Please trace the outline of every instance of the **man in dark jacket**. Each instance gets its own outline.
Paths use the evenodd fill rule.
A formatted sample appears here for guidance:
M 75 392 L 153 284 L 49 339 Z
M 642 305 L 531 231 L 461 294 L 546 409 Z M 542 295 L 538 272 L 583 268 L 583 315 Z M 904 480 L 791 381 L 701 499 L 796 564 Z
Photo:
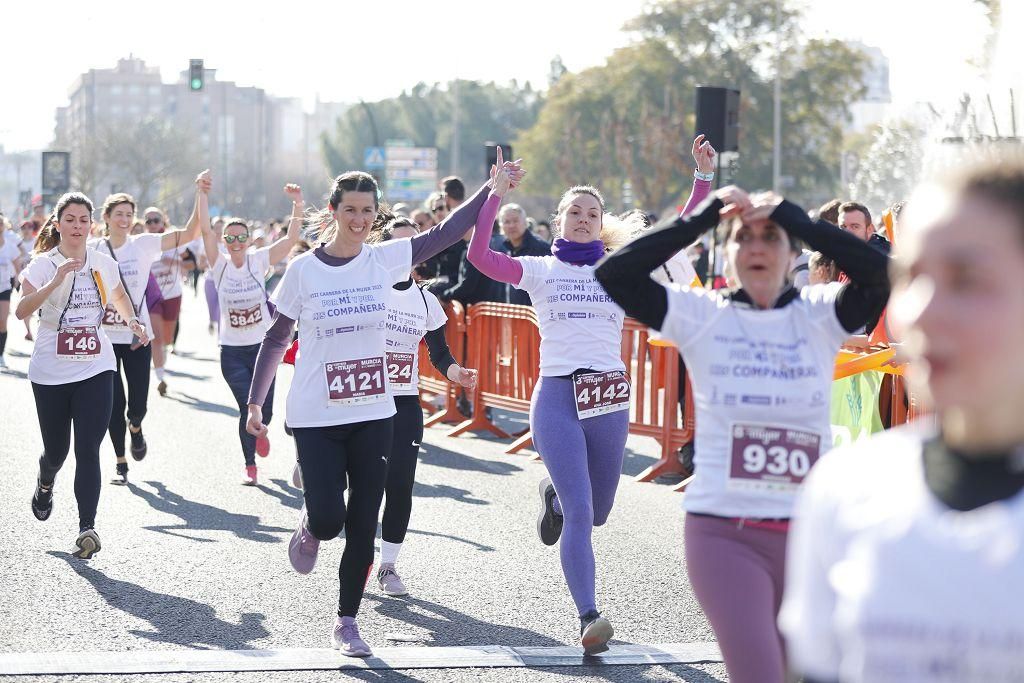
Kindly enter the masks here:
M 551 255 L 551 246 L 539 238 L 528 229 L 526 212 L 517 204 L 511 203 L 503 206 L 499 212 L 498 219 L 504 238 L 502 245 L 504 251 L 512 257 L 527 256 L 546 256 Z M 509 284 L 501 283 L 501 301 L 519 305 L 532 305 L 528 293 Z
M 483 274 L 467 260 L 468 243 L 473 234 L 471 230 L 464 238 L 446 251 L 451 251 L 454 257 L 454 250 L 458 249 L 460 256 L 457 281 L 450 284 L 442 290 L 434 292 L 440 299 L 447 300 L 455 300 L 467 307 L 473 304 L 487 301 L 494 302 L 501 301 L 501 285 Z

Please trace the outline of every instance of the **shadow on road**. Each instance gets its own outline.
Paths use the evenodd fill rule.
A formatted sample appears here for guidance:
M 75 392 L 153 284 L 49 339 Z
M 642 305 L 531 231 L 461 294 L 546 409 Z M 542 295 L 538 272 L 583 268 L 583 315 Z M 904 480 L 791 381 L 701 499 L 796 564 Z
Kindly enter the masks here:
M 440 498 L 448 498 L 457 502 L 478 505 L 490 505 L 488 501 L 473 497 L 473 494 L 468 490 L 441 484 L 433 485 L 416 482 L 414 486 L 413 493 L 413 497 Z
M 165 485 L 159 482 L 147 481 L 146 484 L 156 489 L 156 494 L 133 483 L 127 485 L 130 491 L 144 500 L 155 510 L 176 516 L 183 520 L 184 524 L 176 525 L 159 525 L 143 527 L 149 530 L 202 542 L 214 542 L 210 539 L 193 536 L 182 532 L 193 531 L 229 531 L 239 538 L 259 542 L 277 543 L 283 541 L 270 532 L 292 533 L 292 529 L 263 525 L 257 516 L 230 512 L 214 506 L 189 500 L 167 489 Z
M 408 529 L 407 533 L 431 537 L 447 539 L 472 546 L 481 551 L 486 552 L 493 552 L 495 548 L 471 540 L 456 536 L 435 532 L 425 531 L 413 529 Z
M 219 363 L 219 359 L 217 358 L 198 355 L 194 352 L 190 351 L 181 351 L 173 350 L 172 355 L 188 359 L 193 361 L 213 363 Z
M 297 510 L 301 508 L 304 500 L 302 491 L 294 487 L 284 479 L 270 479 L 271 482 L 281 490 L 279 491 L 262 484 L 257 485 L 257 488 L 268 495 L 278 499 L 284 506 Z
M 639 454 L 631 450 L 627 447 L 625 450 L 622 470 L 622 474 L 631 477 L 636 476 L 655 463 L 658 459 L 648 456 Z
M 211 378 L 209 375 L 198 375 L 178 370 L 174 370 L 167 368 L 165 370 L 166 374 L 175 377 L 182 377 L 195 380 L 207 380 Z
M 112 607 L 150 623 L 153 631 L 130 630 L 130 634 L 156 642 L 171 643 L 203 649 L 248 649 L 251 641 L 264 638 L 270 635 L 263 623 L 266 615 L 250 612 L 242 613 L 240 623 L 236 624 L 217 618 L 214 607 L 186 598 L 155 592 L 129 582 L 113 578 L 64 552 L 48 551 L 49 555 L 65 560 L 74 571 L 91 584 L 98 594 Z
M 169 391 L 164 398 L 176 401 L 186 406 L 206 412 L 218 413 L 238 418 L 238 411 L 237 406 L 229 406 L 210 402 L 193 396 L 184 392 L 179 392 Z
M 435 466 L 464 471 L 479 472 L 503 476 L 507 476 L 523 470 L 518 465 L 508 462 L 478 458 L 430 444 L 424 443 L 422 446 L 423 450 L 420 455 L 421 462 Z M 507 456 L 511 458 L 519 456 Z

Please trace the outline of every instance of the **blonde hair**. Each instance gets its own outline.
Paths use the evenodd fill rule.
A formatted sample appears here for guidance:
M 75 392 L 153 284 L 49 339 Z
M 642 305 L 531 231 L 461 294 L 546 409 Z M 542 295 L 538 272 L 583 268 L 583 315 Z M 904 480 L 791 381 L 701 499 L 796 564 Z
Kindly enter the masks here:
M 620 248 L 630 241 L 632 235 L 636 232 L 643 229 L 645 222 L 642 215 L 632 216 L 622 219 L 606 211 L 604 198 L 598 190 L 592 186 L 586 185 L 578 185 L 570 188 L 565 192 L 560 200 L 556 213 L 551 222 L 551 231 L 553 239 L 561 236 L 562 226 L 562 217 L 575 197 L 586 194 L 597 200 L 602 214 L 601 230 L 599 238 L 603 243 L 607 254 Z

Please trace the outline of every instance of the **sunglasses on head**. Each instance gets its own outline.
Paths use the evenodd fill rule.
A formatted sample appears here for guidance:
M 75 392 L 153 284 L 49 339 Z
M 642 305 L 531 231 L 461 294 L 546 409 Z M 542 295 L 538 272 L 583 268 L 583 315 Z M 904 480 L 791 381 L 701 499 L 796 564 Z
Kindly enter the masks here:
M 147 218 L 146 217 L 145 222 L 147 225 L 152 224 L 157 224 L 162 223 L 162 219 L 158 217 L 153 217 L 151 218 Z
M 250 235 L 246 234 L 234 235 L 225 234 L 224 237 L 224 241 L 229 244 L 235 242 L 243 243 L 247 241 Z

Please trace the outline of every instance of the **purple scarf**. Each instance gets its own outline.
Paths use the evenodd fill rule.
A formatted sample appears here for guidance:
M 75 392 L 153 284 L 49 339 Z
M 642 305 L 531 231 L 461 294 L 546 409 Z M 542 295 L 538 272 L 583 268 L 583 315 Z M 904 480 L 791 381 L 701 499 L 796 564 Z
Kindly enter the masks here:
M 561 238 L 556 238 L 551 249 L 552 254 L 561 261 L 573 265 L 593 265 L 605 255 L 605 248 L 603 243 L 600 239 L 585 243 L 574 242 Z

